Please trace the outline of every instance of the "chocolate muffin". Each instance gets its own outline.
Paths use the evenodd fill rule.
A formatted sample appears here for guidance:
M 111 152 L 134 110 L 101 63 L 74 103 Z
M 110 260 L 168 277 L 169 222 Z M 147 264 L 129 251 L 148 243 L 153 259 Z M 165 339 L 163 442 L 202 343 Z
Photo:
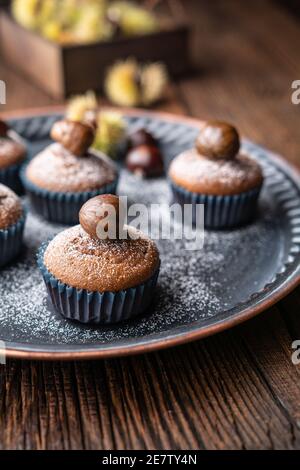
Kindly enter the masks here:
M 9 127 L 4 121 L 0 120 L 0 183 L 1 183 L 9 187 L 13 190 L 19 193 L 22 191 L 22 187 L 19 176 L 20 168 L 26 157 L 26 149 L 20 137 L 13 131 Z
M 262 170 L 258 162 L 240 152 L 240 140 L 237 130 L 232 126 L 223 122 L 211 121 L 204 124 L 195 143 L 195 147 L 180 154 L 172 162 L 169 169 L 169 177 L 175 199 L 182 204 L 193 204 L 193 221 L 195 222 L 196 204 L 204 204 L 204 211 L 205 226 L 209 228 L 228 228 L 241 225 L 249 222 L 253 219 L 256 210 L 258 197 L 263 183 L 263 177 Z
M 94 140 L 94 130 L 91 126 L 78 122 L 64 120 L 54 124 L 51 135 L 56 142 L 50 145 L 35 157 L 31 161 L 22 172 L 21 176 L 26 190 L 30 197 L 31 203 L 35 211 L 50 221 L 65 224 L 73 224 L 78 222 L 78 213 L 83 204 L 93 196 L 108 192 L 115 193 L 117 185 L 118 176 L 116 168 L 109 158 L 88 148 Z
M 1 184 L 0 185 L 0 267 L 4 266 L 18 255 L 21 249 L 25 220 L 25 214 L 19 197 L 9 188 Z
M 81 224 L 68 229 L 60 233 L 48 244 L 42 246 L 38 256 L 38 263 L 42 273 L 52 302 L 57 310 L 68 319 L 75 320 L 85 323 L 114 323 L 128 319 L 141 313 L 146 310 L 152 299 L 158 276 L 160 263 L 158 249 L 153 241 L 134 228 L 123 225 L 119 218 L 119 200 L 117 196 L 111 195 L 102 195 L 89 200 L 82 208 L 80 212 L 80 220 Z M 98 224 L 107 224 L 106 215 L 108 205 L 116 210 L 116 229 L 114 238 L 99 238 Z M 120 239 L 119 226 L 127 236 Z

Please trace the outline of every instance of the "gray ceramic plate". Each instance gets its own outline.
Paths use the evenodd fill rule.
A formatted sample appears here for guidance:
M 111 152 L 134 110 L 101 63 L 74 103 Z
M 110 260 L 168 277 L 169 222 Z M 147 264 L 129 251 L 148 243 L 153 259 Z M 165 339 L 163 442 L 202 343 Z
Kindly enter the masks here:
M 30 213 L 27 221 L 24 252 L 18 261 L 0 272 L 0 339 L 5 342 L 7 355 L 16 357 L 40 359 L 82 359 L 114 356 L 145 352 L 194 340 L 228 328 L 248 319 L 269 307 L 293 289 L 300 282 L 300 176 L 278 157 L 250 142 L 244 142 L 244 149 L 262 164 L 266 180 L 262 194 L 257 219 L 253 224 L 240 229 L 224 232 L 206 231 L 204 249 L 197 251 L 186 251 L 182 242 L 158 241 L 162 265 L 156 297 L 149 312 L 133 321 L 115 326 L 92 328 L 69 322 L 53 311 L 47 300 L 46 291 L 35 261 L 35 253 L 41 242 L 57 233 L 62 227 L 49 224 Z M 166 160 L 166 166 L 175 155 L 193 144 L 199 123 L 191 119 L 169 116 L 164 114 L 133 111 L 127 113 L 127 119 L 130 127 L 147 127 L 160 141 Z M 167 181 L 163 178 L 143 182 L 122 169 L 119 193 L 126 194 L 131 202 L 169 202 L 170 196 Z M 49 114 L 12 119 L 13 127 L 28 141 L 30 157 L 48 144 L 49 129 L 58 115 Z

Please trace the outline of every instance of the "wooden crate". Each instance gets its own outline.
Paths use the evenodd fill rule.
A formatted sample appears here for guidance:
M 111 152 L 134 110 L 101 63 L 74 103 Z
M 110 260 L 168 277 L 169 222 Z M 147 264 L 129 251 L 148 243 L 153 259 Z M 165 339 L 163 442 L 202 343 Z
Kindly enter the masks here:
M 189 28 L 187 24 L 181 24 L 171 21 L 163 29 L 155 33 L 136 37 L 115 39 L 111 41 L 82 45 L 60 45 L 50 41 L 31 31 L 27 30 L 15 22 L 7 10 L 2 10 L 0 17 L 0 52 L 6 62 L 25 75 L 52 96 L 56 98 L 63 98 L 71 94 L 83 92 L 89 89 L 100 90 L 103 84 L 103 79 L 107 67 L 117 60 L 131 56 L 141 61 L 161 61 L 166 64 L 171 75 L 176 76 L 181 75 L 189 69 Z

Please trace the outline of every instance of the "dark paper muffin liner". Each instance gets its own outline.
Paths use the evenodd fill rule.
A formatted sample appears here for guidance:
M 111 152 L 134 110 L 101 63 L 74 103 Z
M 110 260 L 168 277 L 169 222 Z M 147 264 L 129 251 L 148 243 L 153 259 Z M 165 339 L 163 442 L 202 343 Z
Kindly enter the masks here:
M 23 240 L 23 235 L 26 217 L 26 213 L 24 211 L 22 217 L 14 224 L 5 229 L 0 229 L 0 267 L 2 267 L 14 259 L 20 252 L 22 248 Z
M 252 221 L 255 216 L 257 207 L 257 203 L 262 186 L 253 189 L 249 191 L 234 195 L 219 196 L 200 194 L 191 192 L 183 188 L 178 186 L 171 182 L 174 200 L 182 205 L 187 204 L 192 204 L 193 208 L 192 214 L 192 222 L 196 224 L 196 204 L 204 204 L 204 222 L 205 228 L 216 229 L 227 229 L 243 225 Z
M 26 167 L 23 167 L 20 174 L 22 182 L 29 197 L 31 205 L 34 211 L 50 222 L 69 225 L 74 225 L 78 223 L 79 219 L 79 212 L 83 204 L 93 197 L 103 194 L 115 194 L 117 189 L 118 179 L 96 190 L 83 192 L 55 192 L 40 188 L 29 181 L 25 175 Z
M 15 164 L 17 165 L 12 165 L 6 168 L 4 168 L 0 169 L 0 183 L 4 184 L 10 188 L 15 192 L 20 195 L 21 194 L 23 194 L 24 190 L 20 177 L 20 172 L 22 165 L 23 164 Z
M 52 304 L 58 313 L 69 320 L 76 321 L 87 324 L 112 324 L 127 320 L 136 316 L 144 312 L 149 306 L 153 298 L 154 291 L 157 283 L 159 272 L 159 267 L 155 272 L 148 280 L 134 287 L 115 292 L 93 292 L 83 289 L 78 289 L 61 282 L 54 276 L 50 273 L 44 263 L 44 256 L 48 243 L 46 243 L 41 246 L 37 256 L 38 265 L 41 271 Z

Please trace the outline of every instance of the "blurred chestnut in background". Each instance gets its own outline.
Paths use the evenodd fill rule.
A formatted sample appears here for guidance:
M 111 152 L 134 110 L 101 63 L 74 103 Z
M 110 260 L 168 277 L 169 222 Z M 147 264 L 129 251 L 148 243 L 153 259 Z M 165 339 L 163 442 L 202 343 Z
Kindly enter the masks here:
M 144 129 L 139 129 L 129 134 L 128 139 L 129 149 L 136 147 L 143 145 L 156 146 L 157 146 L 157 142 L 153 136 L 149 132 Z

